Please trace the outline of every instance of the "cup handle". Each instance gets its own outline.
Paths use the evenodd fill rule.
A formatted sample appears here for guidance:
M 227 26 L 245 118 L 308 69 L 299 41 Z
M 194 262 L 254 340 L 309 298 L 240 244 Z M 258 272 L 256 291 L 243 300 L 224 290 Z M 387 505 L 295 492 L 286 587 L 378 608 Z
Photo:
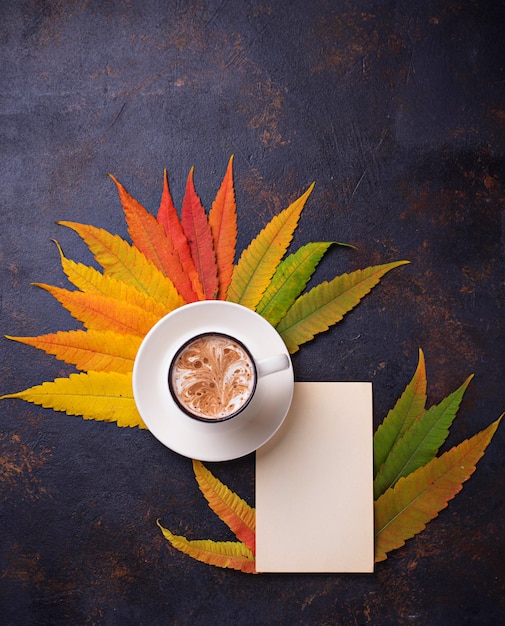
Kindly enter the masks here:
M 289 357 L 285 354 L 277 354 L 260 360 L 256 362 L 257 374 L 259 378 L 263 377 L 276 372 L 287 369 L 290 363 Z

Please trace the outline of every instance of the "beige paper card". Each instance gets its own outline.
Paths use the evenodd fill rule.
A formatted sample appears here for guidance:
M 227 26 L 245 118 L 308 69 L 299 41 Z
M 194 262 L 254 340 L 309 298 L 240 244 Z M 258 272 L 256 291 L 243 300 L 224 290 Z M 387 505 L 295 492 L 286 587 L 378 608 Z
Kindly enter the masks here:
M 372 384 L 368 383 L 301 382 L 295 384 L 293 403 L 288 416 L 276 435 L 256 452 L 256 567 L 259 572 L 337 573 L 372 572 L 374 565 Z

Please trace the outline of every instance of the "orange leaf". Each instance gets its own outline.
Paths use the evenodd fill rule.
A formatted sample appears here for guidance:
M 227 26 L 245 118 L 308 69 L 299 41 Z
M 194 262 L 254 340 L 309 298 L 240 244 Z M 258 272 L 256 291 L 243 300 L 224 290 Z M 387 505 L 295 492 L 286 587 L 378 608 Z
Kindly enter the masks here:
M 211 231 L 205 211 L 200 199 L 195 191 L 193 179 L 193 168 L 191 168 L 188 178 L 181 213 L 183 228 L 188 240 L 192 257 L 202 285 L 206 299 L 213 299 L 217 297 L 218 291 L 218 280 L 216 258 Z
M 249 506 L 246 502 L 215 477 L 211 473 L 200 461 L 193 460 L 193 467 L 200 489 L 207 500 L 211 509 L 216 513 L 221 520 L 225 522 L 239 540 L 246 544 L 253 554 L 255 553 L 255 510 Z
M 156 267 L 172 280 L 177 290 L 187 303 L 197 299 L 187 274 L 182 267 L 179 257 L 176 253 L 173 242 L 167 235 L 164 226 L 135 199 L 123 187 L 112 175 L 111 177 L 117 186 L 133 245 L 143 253 L 145 257 L 154 263 Z
M 137 288 L 154 298 L 175 308 L 182 305 L 184 301 L 175 288 L 171 280 L 166 276 L 136 248 L 117 235 L 112 234 L 102 229 L 87 225 L 62 220 L 59 224 L 74 230 L 88 246 L 97 261 L 104 269 L 106 274 Z
M 95 293 L 85 293 L 77 291 L 72 291 L 44 284 L 35 284 L 50 293 L 76 319 L 84 324 L 86 328 L 94 330 L 108 330 L 122 334 L 133 334 L 143 338 L 152 327 L 160 318 L 138 306 L 121 301 L 115 298 Z
M 313 183 L 307 191 L 286 209 L 274 217 L 244 251 L 234 269 L 231 283 L 228 290 L 227 300 L 238 303 L 254 310 L 260 301 L 291 241 L 304 205 L 314 186 Z
M 191 541 L 182 536 L 175 535 L 165 528 L 157 520 L 157 523 L 166 539 L 170 542 L 173 547 L 193 558 L 204 563 L 224 568 L 231 568 L 247 573 L 256 573 L 254 556 L 247 546 L 240 542 L 215 542 L 211 540 L 195 540 Z
M 79 370 L 88 371 L 113 371 L 124 374 L 132 372 L 134 360 L 142 339 L 138 336 L 121 334 L 109 331 L 93 331 L 74 330 L 66 332 L 62 331 L 35 337 L 19 337 L 7 336 L 7 338 L 40 349 L 64 362 L 75 365 Z
M 225 299 L 233 272 L 237 233 L 237 224 L 236 205 L 233 178 L 233 155 L 229 161 L 227 171 L 209 214 L 209 223 L 212 234 L 218 269 L 219 286 L 218 299 Z
M 191 299 L 186 302 L 197 300 L 204 300 L 205 296 L 203 290 L 191 253 L 188 241 L 176 211 L 169 189 L 167 173 L 165 169 L 164 176 L 164 184 L 163 191 L 157 218 L 158 222 L 162 224 L 169 239 L 173 242 L 174 250 L 174 254 L 177 258 L 182 271 L 186 275 L 189 280 L 192 294 Z
M 163 303 L 153 298 L 147 294 L 128 284 L 100 272 L 92 267 L 77 263 L 65 257 L 60 247 L 58 246 L 60 252 L 63 271 L 71 283 L 82 291 L 92 292 L 115 298 L 120 301 L 140 307 L 151 313 L 159 319 L 179 306 L 179 300 L 176 295 L 172 302 Z
M 503 416 L 484 430 L 421 467 L 409 475 L 398 480 L 394 487 L 388 489 L 375 503 L 375 534 L 376 538 L 375 557 L 376 562 L 385 560 L 389 552 L 404 545 L 405 541 L 423 530 L 428 522 L 434 518 L 462 488 L 462 484 L 471 476 L 478 461 L 483 455 L 495 432 Z

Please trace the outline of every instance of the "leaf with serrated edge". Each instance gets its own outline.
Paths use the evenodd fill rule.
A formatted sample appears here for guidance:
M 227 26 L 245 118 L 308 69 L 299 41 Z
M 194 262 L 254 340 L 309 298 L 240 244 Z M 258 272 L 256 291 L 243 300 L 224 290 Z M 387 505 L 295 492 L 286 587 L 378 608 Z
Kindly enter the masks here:
M 246 544 L 251 551 L 255 554 L 255 510 L 214 476 L 200 461 L 193 460 L 193 466 L 196 478 L 200 488 L 210 507 L 223 522 L 225 522 L 239 540 Z
M 142 341 L 141 337 L 128 334 L 121 334 L 109 331 L 92 331 L 72 330 L 31 337 L 19 337 L 7 336 L 7 338 L 37 348 L 55 356 L 59 360 L 76 366 L 77 369 L 84 371 L 112 371 L 125 374 L 131 372 L 136 355 Z
M 76 319 L 81 322 L 90 330 L 108 330 L 119 333 L 131 334 L 144 337 L 160 318 L 138 306 L 121 301 L 115 298 L 95 293 L 72 291 L 53 286 L 35 283 L 35 285 L 47 291 Z
M 180 306 L 180 299 L 176 293 L 172 299 L 165 302 L 161 302 L 132 286 L 114 278 L 103 274 L 93 267 L 78 263 L 65 257 L 59 245 L 57 244 L 60 252 L 62 268 L 69 281 L 81 291 L 86 292 L 98 293 L 141 308 L 151 313 L 158 319 Z
M 166 276 L 136 248 L 117 235 L 112 234 L 105 230 L 88 225 L 66 221 L 62 221 L 57 223 L 73 230 L 81 237 L 95 257 L 96 261 L 103 267 L 106 274 L 129 284 L 162 302 L 169 302 L 175 299 L 179 299 L 179 306 L 185 303 L 170 279 Z
M 238 542 L 217 542 L 210 540 L 187 540 L 184 536 L 175 535 L 161 525 L 158 520 L 157 523 L 161 530 L 163 535 L 170 543 L 174 548 L 195 559 L 204 563 L 224 568 L 229 568 L 241 571 L 247 573 L 256 573 L 254 556 L 251 551 L 244 543 Z
M 217 299 L 225 299 L 233 272 L 237 234 L 237 223 L 236 204 L 233 177 L 233 155 L 229 161 L 226 173 L 209 213 L 209 224 L 213 239 L 218 271 L 219 287 Z
M 427 523 L 435 517 L 462 488 L 463 483 L 474 473 L 476 464 L 483 455 L 495 432 L 503 416 L 484 430 L 438 457 L 431 460 L 427 465 L 420 468 L 406 477 L 400 479 L 394 487 L 387 490 L 375 503 L 375 562 L 385 561 L 389 552 L 404 545 L 406 541 L 425 529 Z
M 187 303 L 197 299 L 187 273 L 181 264 L 179 257 L 175 252 L 175 248 L 172 240 L 167 234 L 164 226 L 135 199 L 126 190 L 113 175 L 109 175 L 117 187 L 133 245 L 149 260 L 172 281 L 178 292 Z
M 449 429 L 455 417 L 461 403 L 464 393 L 472 378 L 471 375 L 456 391 L 452 393 L 437 405 L 430 407 L 421 418 L 413 423 L 403 437 L 396 442 L 379 471 L 374 482 L 374 498 L 376 499 L 397 482 L 401 477 L 406 476 L 427 463 L 435 456 L 449 434 Z
M 296 352 L 302 344 L 313 339 L 316 334 L 327 330 L 332 325 L 341 320 L 345 314 L 355 307 L 360 301 L 380 280 L 386 273 L 397 267 L 408 263 L 408 261 L 399 261 L 367 268 L 338 276 L 331 281 L 321 283 L 298 298 L 276 327 L 283 339 L 290 353 Z
M 379 426 L 374 435 L 374 478 L 394 445 L 412 425 L 424 415 L 426 402 L 426 371 L 423 351 L 419 349 L 419 358 L 417 367 L 412 379 L 406 387 L 404 392 Z
M 312 183 L 307 191 L 279 214 L 274 217 L 243 252 L 238 263 L 235 267 L 227 295 L 227 300 L 234 302 L 255 310 L 270 282 L 280 262 L 290 244 L 302 211 L 308 198 L 314 187 Z
M 137 410 L 132 389 L 132 374 L 122 374 L 114 372 L 89 372 L 87 373 L 72 374 L 67 378 L 58 378 L 51 382 L 46 382 L 17 393 L 4 395 L 0 399 L 15 398 L 58 411 L 62 411 L 70 415 L 78 415 L 86 419 L 114 422 L 121 427 L 134 427 L 147 428 Z
M 186 274 L 189 282 L 191 295 L 187 302 L 206 299 L 191 253 L 188 240 L 185 234 L 170 193 L 168 181 L 168 176 L 165 169 L 163 190 L 157 217 L 157 221 L 162 224 L 169 239 L 173 242 L 174 248 L 174 255 L 178 261 L 179 265 Z
M 203 288 L 206 299 L 213 299 L 217 297 L 218 291 L 218 274 L 214 244 L 207 216 L 201 201 L 196 192 L 193 179 L 194 168 L 191 168 L 188 178 L 181 213 L 182 225 L 190 246 L 191 254 Z
M 261 315 L 274 326 L 276 326 L 302 292 L 325 253 L 332 244 L 331 242 L 313 242 L 302 247 L 295 253 L 290 255 L 280 263 L 273 277 L 260 302 L 255 311 Z

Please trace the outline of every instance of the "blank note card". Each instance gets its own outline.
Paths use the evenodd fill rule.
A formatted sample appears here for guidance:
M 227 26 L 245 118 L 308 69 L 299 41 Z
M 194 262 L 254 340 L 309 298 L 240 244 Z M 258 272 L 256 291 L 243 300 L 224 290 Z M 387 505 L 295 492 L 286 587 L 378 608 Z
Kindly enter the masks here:
M 259 572 L 348 572 L 373 572 L 374 562 L 373 489 L 373 457 L 372 384 L 368 383 L 301 382 L 295 384 L 293 403 L 285 422 L 271 440 L 256 452 L 256 567 Z

